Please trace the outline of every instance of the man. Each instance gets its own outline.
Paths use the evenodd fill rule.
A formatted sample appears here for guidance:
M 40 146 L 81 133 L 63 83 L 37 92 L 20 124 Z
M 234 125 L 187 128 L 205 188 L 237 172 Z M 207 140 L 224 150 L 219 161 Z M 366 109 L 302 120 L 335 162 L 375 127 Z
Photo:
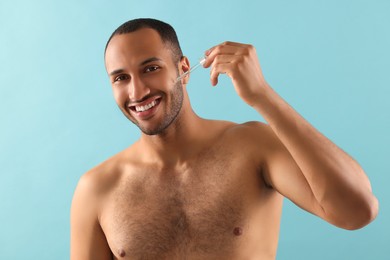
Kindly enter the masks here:
M 177 78 L 190 69 L 189 61 L 182 53 L 175 33 L 172 27 L 160 21 L 149 19 L 136 19 L 123 24 L 113 33 L 106 46 L 105 63 L 117 104 L 125 116 L 142 130 L 141 138 L 131 146 L 88 172 L 81 177 L 73 198 L 71 214 L 71 259 L 275 259 L 277 247 L 283 196 L 286 197 L 305 210 L 336 226 L 351 230 L 363 227 L 374 219 L 378 210 L 378 202 L 372 193 L 369 181 L 361 167 L 353 159 L 315 129 L 274 92 L 263 77 L 254 47 L 240 43 L 225 42 L 206 51 L 204 68 L 210 68 L 212 86 L 218 85 L 218 74 L 225 74 L 230 77 L 237 93 L 246 103 L 260 113 L 268 124 L 253 122 L 239 124 L 223 121 L 208 120 L 198 117 L 191 108 L 186 86 L 190 76 Z

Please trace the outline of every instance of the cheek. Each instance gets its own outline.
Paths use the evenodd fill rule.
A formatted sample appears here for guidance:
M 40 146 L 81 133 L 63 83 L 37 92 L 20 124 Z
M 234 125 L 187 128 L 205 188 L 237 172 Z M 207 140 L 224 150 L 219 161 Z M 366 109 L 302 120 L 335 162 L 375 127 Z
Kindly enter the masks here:
M 123 88 L 113 87 L 112 89 L 114 98 L 117 104 L 121 106 L 123 106 L 127 100 L 128 98 L 127 91 L 126 93 L 126 88 L 122 87 Z
M 169 73 L 166 71 L 159 73 L 149 77 L 145 78 L 145 85 L 149 86 L 151 88 L 165 90 L 165 91 L 172 88 L 175 84 L 177 78 L 176 73 Z

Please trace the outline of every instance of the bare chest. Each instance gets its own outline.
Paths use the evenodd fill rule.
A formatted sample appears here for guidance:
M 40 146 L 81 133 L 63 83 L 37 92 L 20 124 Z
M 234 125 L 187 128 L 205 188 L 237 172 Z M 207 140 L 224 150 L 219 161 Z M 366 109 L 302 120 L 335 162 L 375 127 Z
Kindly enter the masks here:
M 195 256 L 203 258 L 211 257 L 216 252 L 220 255 L 231 255 L 234 251 L 245 239 L 245 231 L 247 224 L 247 217 L 248 189 L 256 185 L 253 181 L 245 177 L 246 171 L 255 169 L 242 168 L 233 160 L 216 161 L 208 160 L 201 160 L 182 172 L 174 170 L 157 171 L 152 169 L 147 169 L 131 172 L 119 182 L 118 186 L 105 204 L 101 217 L 101 224 L 112 252 L 119 258 L 124 259 L 165 259 L 187 259 L 183 256 Z

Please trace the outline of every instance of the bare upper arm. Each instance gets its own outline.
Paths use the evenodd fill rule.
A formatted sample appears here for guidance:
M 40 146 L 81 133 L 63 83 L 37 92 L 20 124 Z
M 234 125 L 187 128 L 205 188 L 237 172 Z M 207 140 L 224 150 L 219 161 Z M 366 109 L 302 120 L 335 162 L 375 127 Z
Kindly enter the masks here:
M 99 194 L 97 186 L 97 181 L 92 172 L 89 172 L 81 177 L 74 194 L 71 209 L 71 260 L 112 260 L 112 254 L 107 243 L 106 238 L 100 225 L 98 219 L 98 215 L 99 203 L 101 194 Z
M 250 135 L 257 141 L 252 141 L 253 145 L 256 145 L 257 155 L 262 154 L 263 160 L 263 177 L 266 183 L 281 194 L 303 209 L 320 217 L 326 219 L 324 212 L 320 205 L 314 196 L 309 184 L 306 179 L 301 170 L 289 152 L 268 125 L 261 123 L 254 123 L 252 122 L 248 124 L 252 129 Z

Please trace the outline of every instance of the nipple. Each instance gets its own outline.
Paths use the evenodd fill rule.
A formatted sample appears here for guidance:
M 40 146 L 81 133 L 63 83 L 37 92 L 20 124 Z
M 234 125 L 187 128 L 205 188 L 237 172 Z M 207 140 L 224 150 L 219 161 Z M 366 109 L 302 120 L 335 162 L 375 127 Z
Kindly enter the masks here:
M 122 249 L 121 248 L 118 252 L 120 257 L 124 257 L 126 254 L 124 250 Z
M 237 236 L 238 236 L 242 235 L 243 231 L 242 228 L 238 227 L 235 227 L 233 230 L 233 234 Z

